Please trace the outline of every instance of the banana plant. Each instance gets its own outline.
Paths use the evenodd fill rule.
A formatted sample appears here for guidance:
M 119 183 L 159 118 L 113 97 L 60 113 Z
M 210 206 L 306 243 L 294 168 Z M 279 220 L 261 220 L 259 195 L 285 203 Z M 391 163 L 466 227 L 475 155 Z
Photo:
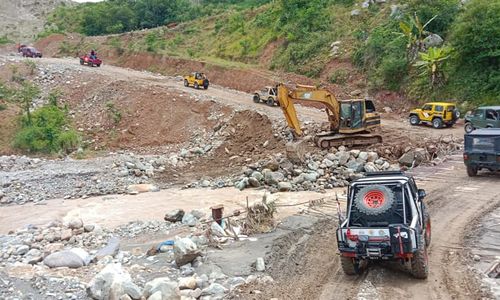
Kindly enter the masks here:
M 427 31 L 426 27 L 438 16 L 436 15 L 430 19 L 423 25 L 418 16 L 415 13 L 414 16 L 410 18 L 410 21 L 400 21 L 399 25 L 401 32 L 407 39 L 407 45 L 408 57 L 410 61 L 414 61 L 418 56 L 418 52 L 424 50 L 424 46 L 423 39 L 432 32 Z
M 419 56 L 418 60 L 412 65 L 420 70 L 419 76 L 429 78 L 431 87 L 431 89 L 444 83 L 445 77 L 444 78 L 443 66 L 448 58 L 450 57 L 453 48 L 447 47 L 431 47 L 425 52 L 419 52 L 418 56 Z

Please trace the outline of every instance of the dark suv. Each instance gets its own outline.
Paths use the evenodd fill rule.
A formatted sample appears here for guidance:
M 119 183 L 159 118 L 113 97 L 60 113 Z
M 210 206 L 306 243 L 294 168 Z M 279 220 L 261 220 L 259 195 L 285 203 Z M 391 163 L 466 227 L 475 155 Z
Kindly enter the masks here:
M 464 155 L 463 153 L 464 162 L 467 168 L 467 174 L 470 176 L 476 176 L 479 170 L 483 169 L 487 169 L 491 171 L 500 171 L 500 128 L 486 128 L 476 130 L 464 136 Z
M 431 234 L 431 224 L 430 217 L 423 202 L 426 195 L 424 190 L 418 188 L 413 178 L 399 171 L 368 173 L 366 177 L 352 182 L 348 187 L 346 217 L 341 216 L 340 225 L 337 231 L 338 248 L 340 253 L 341 264 L 345 273 L 349 275 L 360 274 L 370 260 L 396 261 L 408 269 L 414 277 L 424 279 L 428 277 L 428 263 L 427 248 L 430 244 Z
M 22 47 L 21 50 L 23 57 L 42 58 L 42 54 L 40 51 L 33 47 Z

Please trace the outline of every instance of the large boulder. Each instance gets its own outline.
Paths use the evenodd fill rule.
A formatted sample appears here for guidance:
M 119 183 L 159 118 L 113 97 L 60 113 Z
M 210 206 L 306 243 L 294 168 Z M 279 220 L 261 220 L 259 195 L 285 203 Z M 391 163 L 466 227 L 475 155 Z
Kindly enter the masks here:
M 64 267 L 73 268 L 79 268 L 87 264 L 91 260 L 88 254 L 85 250 L 78 248 L 74 248 L 74 249 L 55 252 L 47 256 L 43 261 L 44 264 L 50 268 Z
M 348 161 L 350 157 L 350 153 L 344 151 L 340 151 L 335 155 L 337 156 L 339 161 L 339 165 L 345 165 Z
M 142 295 L 141 290 L 133 283 L 129 273 L 122 269 L 121 264 L 108 264 L 90 281 L 87 287 L 87 295 L 93 299 L 100 300 L 108 300 L 120 299 L 123 295 L 127 295 L 132 299 L 140 299 Z
M 150 299 L 151 296 L 156 294 L 155 298 L 160 296 L 162 297 L 157 299 L 167 300 L 174 299 L 179 299 L 176 293 L 177 283 L 173 282 L 167 277 L 160 277 L 162 278 L 157 278 L 147 283 L 144 288 L 142 296 L 147 299 Z
M 202 253 L 200 251 L 192 240 L 188 238 L 183 238 L 175 241 L 173 249 L 174 253 L 174 258 L 176 263 L 179 267 L 186 264 L 191 262 Z
M 279 167 L 279 164 L 277 160 L 273 159 L 271 159 L 264 164 L 264 168 L 270 169 L 272 171 L 278 171 Z
M 435 47 L 440 47 L 443 43 L 444 41 L 442 37 L 437 34 L 429 34 L 423 41 L 423 42 L 426 48 Z
M 347 168 L 352 170 L 357 173 L 362 172 L 364 169 L 364 164 L 361 162 L 357 160 L 351 160 L 353 161 L 349 161 L 346 165 Z
M 196 225 L 198 222 L 197 218 L 192 214 L 190 213 L 188 213 L 184 215 L 182 219 L 182 224 L 188 225 L 188 226 L 192 227 L 196 226 Z
M 427 153 L 425 149 L 421 148 L 417 148 L 413 150 L 411 150 L 402 155 L 398 160 L 400 164 L 409 167 L 415 167 L 419 165 L 423 162 L 427 160 Z
M 266 172 L 264 176 L 264 179 L 267 184 L 272 185 L 277 185 L 279 182 L 284 181 L 285 177 L 281 172 Z
M 173 223 L 182 221 L 183 217 L 185 213 L 184 210 L 180 209 L 176 209 L 166 213 L 166 214 L 164 218 L 165 221 L 171 222 Z
M 202 296 L 208 296 L 212 297 L 217 298 L 223 297 L 226 292 L 228 291 L 225 287 L 220 284 L 216 283 L 213 283 L 208 286 L 208 287 L 203 289 L 201 295 Z

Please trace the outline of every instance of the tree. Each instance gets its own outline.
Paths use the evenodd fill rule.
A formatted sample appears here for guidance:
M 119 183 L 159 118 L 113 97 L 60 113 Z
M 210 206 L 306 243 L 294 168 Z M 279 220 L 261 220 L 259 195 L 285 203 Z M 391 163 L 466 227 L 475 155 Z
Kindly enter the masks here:
M 32 125 L 31 112 L 30 112 L 32 105 L 32 101 L 40 95 L 40 89 L 36 86 L 29 82 L 24 82 L 21 89 L 17 92 L 15 96 L 18 101 L 22 103 L 25 112 L 27 117 L 26 121 L 27 121 L 28 125 Z
M 445 78 L 444 73 L 443 66 L 450 56 L 452 49 L 448 47 L 441 47 L 439 48 L 431 47 L 425 52 L 419 52 L 419 58 L 414 64 L 414 66 L 421 70 L 420 76 L 429 78 L 431 88 L 444 84 Z
M 457 19 L 452 28 L 451 36 L 450 40 L 456 54 L 453 63 L 453 79 L 456 90 L 460 91 L 461 96 L 469 100 L 474 99 L 478 102 L 500 102 L 500 1 L 480 0 L 472 0 L 467 3 L 463 12 Z
M 405 21 L 400 21 L 399 26 L 403 35 L 407 38 L 407 42 L 408 60 L 413 61 L 417 58 L 419 51 L 424 51 L 424 45 L 423 41 L 426 36 L 430 34 L 430 32 L 426 30 L 427 26 L 438 16 L 436 15 L 430 19 L 423 25 L 417 14 L 411 17 L 409 22 Z

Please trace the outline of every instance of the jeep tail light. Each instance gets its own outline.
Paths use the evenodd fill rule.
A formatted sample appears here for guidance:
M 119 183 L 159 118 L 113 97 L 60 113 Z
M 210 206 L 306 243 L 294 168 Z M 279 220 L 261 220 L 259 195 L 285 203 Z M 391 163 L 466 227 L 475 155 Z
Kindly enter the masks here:
M 467 159 L 469 158 L 467 153 L 464 153 L 463 155 L 463 159 L 465 160 L 469 160 Z M 497 156 L 497 160 L 498 162 L 498 158 Z
M 348 228 L 346 233 L 347 239 L 351 240 L 352 241 L 356 241 L 354 242 L 358 241 L 358 235 L 355 235 L 351 234 L 351 232 L 349 228 Z

